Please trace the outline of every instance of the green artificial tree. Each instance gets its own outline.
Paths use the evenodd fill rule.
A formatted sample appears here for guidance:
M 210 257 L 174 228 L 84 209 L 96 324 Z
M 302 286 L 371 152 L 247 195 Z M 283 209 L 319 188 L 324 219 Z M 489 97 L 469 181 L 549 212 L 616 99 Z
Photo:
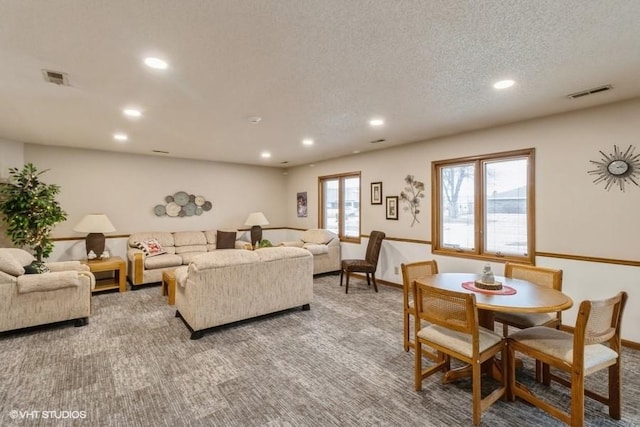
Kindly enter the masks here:
M 9 183 L 0 184 L 0 212 L 7 227 L 6 232 L 14 245 L 31 250 L 36 258 L 38 264 L 42 264 L 42 260 L 50 255 L 53 249 L 54 245 L 49 236 L 54 226 L 58 223 L 66 220 L 67 216 L 55 199 L 56 195 L 60 192 L 60 186 L 53 184 L 46 184 L 40 181 L 40 176 L 48 170 L 39 172 L 33 164 L 27 163 L 21 171 L 16 168 L 9 168 L 10 178 Z

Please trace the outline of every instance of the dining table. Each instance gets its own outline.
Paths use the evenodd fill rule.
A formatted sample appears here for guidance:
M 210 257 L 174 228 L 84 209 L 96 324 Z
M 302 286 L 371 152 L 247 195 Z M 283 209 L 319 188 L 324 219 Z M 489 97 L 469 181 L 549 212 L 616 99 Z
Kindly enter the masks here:
M 431 275 L 423 276 L 415 280 L 417 283 L 453 291 L 471 293 L 475 294 L 479 325 L 490 330 L 494 330 L 494 312 L 544 313 L 551 313 L 565 310 L 571 308 L 573 304 L 572 298 L 560 291 L 524 280 L 499 276 L 495 276 L 495 281 L 502 283 L 502 290 L 491 290 L 481 289 L 475 286 L 476 281 L 481 281 L 482 275 L 470 273 L 439 273 Z M 446 371 L 443 381 L 448 382 L 470 375 L 470 367 L 466 366 Z M 483 371 L 491 371 L 494 377 L 499 377 L 502 373 L 496 369 L 497 364 L 489 362 L 483 365 Z

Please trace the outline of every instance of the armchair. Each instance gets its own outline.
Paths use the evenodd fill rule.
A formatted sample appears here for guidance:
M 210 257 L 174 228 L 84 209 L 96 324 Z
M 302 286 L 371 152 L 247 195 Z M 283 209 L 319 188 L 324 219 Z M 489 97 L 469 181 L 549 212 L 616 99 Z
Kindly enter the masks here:
M 74 319 L 76 327 L 86 325 L 90 314 L 91 291 L 95 286 L 95 279 L 88 266 L 82 264 L 78 261 L 52 262 L 44 264 L 49 268 L 50 272 L 39 274 L 25 274 L 24 266 L 28 265 L 35 259 L 29 252 L 15 248 L 0 248 L 0 332 Z

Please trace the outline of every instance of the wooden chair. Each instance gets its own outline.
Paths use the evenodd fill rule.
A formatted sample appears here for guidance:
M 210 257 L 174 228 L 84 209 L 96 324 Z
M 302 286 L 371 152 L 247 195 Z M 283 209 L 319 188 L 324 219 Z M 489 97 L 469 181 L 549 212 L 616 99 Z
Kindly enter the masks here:
M 405 264 L 401 264 L 403 280 L 403 311 L 404 333 L 404 350 L 408 352 L 410 348 L 414 348 L 414 342 L 410 330 L 411 318 L 415 313 L 415 308 L 413 302 L 413 282 L 420 277 L 439 273 L 436 260 L 430 260 Z
M 348 293 L 349 279 L 350 273 L 355 272 L 365 273 L 368 286 L 370 286 L 370 274 L 372 278 L 375 292 L 378 292 L 375 276 L 382 242 L 386 236 L 384 232 L 378 231 L 372 231 L 370 235 L 364 260 L 360 259 L 352 259 L 342 260 L 341 264 L 340 283 L 342 287 L 343 275 L 346 271 L 346 284 L 345 293 Z
M 474 294 L 446 290 L 415 282 L 413 290 L 416 313 L 415 318 L 415 391 L 421 390 L 423 380 L 437 371 L 448 371 L 450 367 L 450 358 L 452 357 L 470 364 L 472 372 L 472 415 L 474 425 L 479 425 L 482 412 L 506 393 L 506 378 L 502 375 L 501 386 L 482 399 L 481 392 L 481 377 L 482 363 L 502 352 L 502 368 L 505 373 L 506 364 L 505 339 L 491 330 L 479 326 L 478 313 Z M 422 345 L 428 346 L 440 352 L 441 358 L 432 366 L 425 370 L 422 369 Z M 429 325 L 421 328 L 421 321 L 427 321 Z
M 618 421 L 621 417 L 621 348 L 620 325 L 627 297 L 626 292 L 620 292 L 615 297 L 598 301 L 583 301 L 580 305 L 575 327 L 573 334 L 547 327 L 534 327 L 515 332 L 508 337 L 508 354 L 509 400 L 514 400 L 516 396 L 545 411 L 573 427 L 584 425 L 584 399 L 585 395 L 608 406 L 610 416 Z M 516 380 L 515 363 L 516 352 L 530 356 L 543 364 L 543 384 L 550 385 L 552 380 L 571 388 L 571 405 L 570 412 L 566 412 L 535 395 Z M 585 388 L 585 377 L 604 368 L 608 368 L 608 397 Z M 551 367 L 568 373 L 569 380 L 558 376 L 551 372 Z
M 563 271 L 561 270 L 511 263 L 505 263 L 504 275 L 505 277 L 525 280 L 538 285 L 547 287 L 562 291 L 562 287 Z M 505 312 L 495 312 L 494 320 L 503 324 L 503 336 L 507 337 L 509 333 L 509 326 L 520 329 L 523 329 L 536 326 L 545 326 L 558 329 L 561 324 L 561 311 L 554 313 L 527 313 Z M 539 383 L 542 379 L 541 364 L 537 364 L 536 371 L 536 379 Z

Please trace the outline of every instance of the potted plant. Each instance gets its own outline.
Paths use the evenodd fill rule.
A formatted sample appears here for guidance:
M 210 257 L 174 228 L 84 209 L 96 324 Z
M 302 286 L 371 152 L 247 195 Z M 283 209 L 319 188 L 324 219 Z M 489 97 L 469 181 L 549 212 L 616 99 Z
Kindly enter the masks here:
M 31 250 L 36 258 L 37 266 L 42 266 L 43 258 L 47 258 L 52 252 L 54 245 L 49 236 L 51 231 L 56 224 L 65 220 L 68 216 L 55 199 L 56 195 L 60 192 L 60 186 L 53 184 L 46 184 L 40 181 L 40 176 L 48 170 L 39 172 L 33 164 L 27 163 L 21 171 L 15 168 L 9 168 L 10 176 L 9 182 L 0 186 L 0 212 L 7 227 L 6 232 L 14 245 Z

